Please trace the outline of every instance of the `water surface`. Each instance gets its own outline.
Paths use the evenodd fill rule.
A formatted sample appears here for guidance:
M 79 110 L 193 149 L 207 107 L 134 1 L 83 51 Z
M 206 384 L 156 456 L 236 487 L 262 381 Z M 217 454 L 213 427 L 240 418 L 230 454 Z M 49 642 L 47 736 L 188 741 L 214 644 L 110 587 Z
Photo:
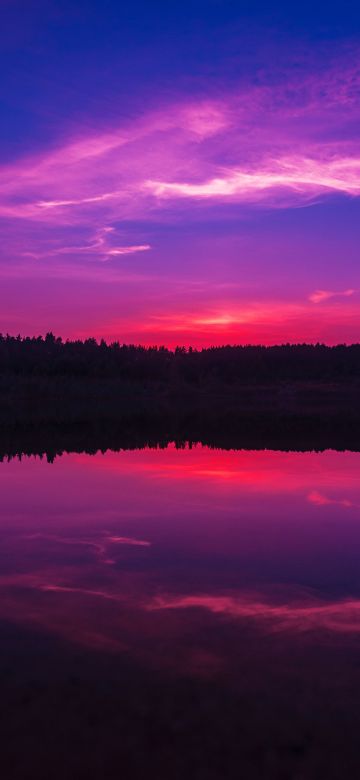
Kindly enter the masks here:
M 4 762 L 8 777 L 46 777 L 63 778 L 140 776 L 209 778 L 238 777 L 310 778 L 343 776 L 360 768 L 357 743 L 360 684 L 360 453 L 224 452 L 201 447 L 171 448 L 90 455 L 67 454 L 51 463 L 35 458 L 9 461 L 0 465 L 1 515 L 0 586 L 2 713 L 5 739 Z

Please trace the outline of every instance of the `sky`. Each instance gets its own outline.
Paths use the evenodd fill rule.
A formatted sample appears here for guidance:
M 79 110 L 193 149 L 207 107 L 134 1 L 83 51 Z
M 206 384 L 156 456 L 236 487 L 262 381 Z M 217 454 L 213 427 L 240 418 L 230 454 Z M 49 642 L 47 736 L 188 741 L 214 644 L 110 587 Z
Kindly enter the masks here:
M 205 346 L 232 343 L 324 342 L 329 344 L 360 342 L 360 6 L 355 2 L 271 2 L 232 0 L 85 0 L 0 0 L 0 233 L 0 332 L 25 335 L 54 333 L 65 338 L 103 338 L 128 343 Z

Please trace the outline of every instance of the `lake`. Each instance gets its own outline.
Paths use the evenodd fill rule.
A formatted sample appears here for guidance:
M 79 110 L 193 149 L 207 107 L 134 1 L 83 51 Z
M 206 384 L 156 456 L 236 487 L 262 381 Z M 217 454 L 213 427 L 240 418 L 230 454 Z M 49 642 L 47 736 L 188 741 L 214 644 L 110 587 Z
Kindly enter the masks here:
M 4 778 L 143 778 L 292 778 L 296 780 L 353 777 L 359 774 L 360 620 L 360 452 L 221 451 L 199 446 L 179 448 L 164 448 L 90 454 L 64 454 L 52 463 L 33 457 L 1 462 L 0 637 L 2 760 Z

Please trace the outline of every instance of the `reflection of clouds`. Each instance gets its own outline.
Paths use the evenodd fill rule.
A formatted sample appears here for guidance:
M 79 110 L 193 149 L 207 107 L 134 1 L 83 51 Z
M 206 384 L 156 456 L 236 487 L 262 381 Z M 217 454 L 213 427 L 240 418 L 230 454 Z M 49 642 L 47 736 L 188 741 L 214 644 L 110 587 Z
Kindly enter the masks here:
M 308 501 L 313 504 L 317 506 L 337 505 L 349 508 L 357 508 L 360 506 L 348 499 L 331 499 L 318 491 L 314 490 L 308 495 Z
M 91 456 L 84 454 L 70 454 L 71 462 L 92 472 L 97 472 L 99 480 L 103 471 L 125 479 L 133 479 L 135 472 L 137 485 L 151 482 L 152 500 L 155 500 L 154 484 L 158 480 L 160 492 L 165 482 L 168 490 L 178 488 L 184 491 L 184 498 L 201 489 L 202 484 L 211 495 L 224 483 L 227 489 L 232 487 L 242 493 L 277 495 L 301 495 L 301 503 L 304 495 L 315 495 L 320 487 L 319 494 L 325 495 L 331 489 L 354 495 L 355 499 L 360 495 L 358 476 L 359 470 L 359 453 L 354 452 L 338 453 L 329 449 L 321 453 L 311 452 L 253 451 L 249 450 L 213 450 L 198 444 L 178 449 L 174 442 L 162 448 L 146 448 L 133 452 L 125 450 L 120 453 L 109 451 Z M 143 491 L 135 489 L 141 499 Z M 158 500 L 163 501 L 163 493 Z M 131 501 L 131 511 L 135 502 Z M 358 504 L 356 500 L 351 504 Z
M 251 653 L 251 648 L 259 646 L 259 635 L 274 640 L 280 634 L 281 648 L 295 640 L 297 647 L 301 637 L 312 645 L 320 640 L 331 644 L 338 636 L 344 643 L 346 635 L 350 642 L 360 634 L 360 598 L 322 601 L 299 589 L 217 591 L 197 593 L 174 593 L 167 590 L 168 582 L 161 583 L 158 573 L 103 566 L 99 559 L 97 563 L 54 565 L 38 571 L 18 574 L 14 573 L 0 577 L 0 619 L 43 631 L 73 644 L 96 650 L 117 653 L 125 652 L 134 659 L 153 667 L 198 675 L 216 676 L 233 664 L 237 668 L 239 654 Z
M 100 590 L 67 586 L 63 586 L 54 584 L 44 584 L 38 586 L 38 589 L 45 592 L 64 593 L 78 594 L 86 596 L 118 602 L 124 601 L 126 598 L 116 594 Z
M 121 545 L 135 547 L 151 547 L 151 542 L 144 540 L 131 537 L 121 536 L 106 534 L 98 540 L 90 539 L 81 539 L 56 535 L 52 535 L 41 533 L 35 533 L 24 537 L 30 540 L 42 539 L 50 542 L 54 542 L 58 544 L 72 546 L 82 546 L 94 550 L 100 563 L 113 564 L 115 561 L 106 557 L 109 550 L 114 545 Z
M 280 604 L 273 604 L 262 600 L 264 595 L 260 593 L 250 596 L 241 594 L 233 596 L 205 594 L 180 596 L 174 597 L 160 596 L 155 599 L 146 607 L 151 610 L 180 610 L 204 609 L 216 615 L 225 616 L 236 620 L 251 619 L 262 624 L 264 628 L 274 630 L 285 630 L 307 631 L 321 629 L 337 632 L 345 632 L 360 633 L 360 600 L 345 600 L 328 603 L 311 601 Z
M 153 619 L 153 625 L 161 626 L 167 633 L 166 624 L 172 624 L 174 613 L 182 613 L 181 622 L 193 627 L 194 623 L 192 615 L 200 610 L 216 619 L 225 618 L 234 625 L 251 624 L 258 630 L 266 634 L 277 632 L 294 633 L 323 631 L 338 633 L 360 634 L 360 599 L 355 598 L 331 600 L 320 599 L 301 589 L 279 589 L 274 600 L 270 590 L 236 591 L 178 594 L 165 593 L 142 572 L 133 573 L 126 571 L 102 569 L 106 573 L 101 577 L 93 568 L 80 572 L 76 566 L 53 567 L 47 570 L 25 574 L 13 574 L 0 577 L 0 590 L 3 594 L 0 604 L 0 615 L 4 615 L 9 596 L 14 605 L 14 614 L 19 613 L 24 621 L 47 622 L 51 601 L 41 601 L 35 611 L 28 610 L 29 599 L 37 600 L 37 593 L 56 598 L 56 604 L 71 623 L 77 610 L 98 635 L 99 612 L 96 604 L 107 603 L 105 632 L 108 639 L 121 628 L 122 615 L 129 613 L 134 621 L 134 627 Z M 77 629 L 74 640 L 82 642 L 81 634 Z M 99 587 L 93 587 L 93 582 L 99 582 Z M 159 623 L 156 618 L 163 614 Z
M 358 537 L 355 523 L 348 537 L 342 520 L 324 546 L 322 537 L 313 544 L 314 512 L 304 512 L 304 498 L 311 495 L 315 504 L 328 504 L 328 495 L 342 496 L 341 505 L 351 506 L 359 500 L 359 453 L 315 453 L 218 452 L 199 447 L 182 451 L 173 447 L 166 450 L 66 456 L 52 468 L 37 460 L 4 465 L 3 501 L 7 490 L 11 532 L 4 540 L 11 552 L 8 558 L 11 574 L 0 576 L 0 619 L 42 630 L 73 644 L 126 653 L 147 663 L 197 671 L 205 663 L 209 674 L 215 673 L 263 636 L 285 648 L 286 642 L 316 644 L 321 633 L 321 642 L 358 644 L 360 629 L 360 599 L 322 599 L 296 588 L 256 586 L 252 592 L 245 589 L 251 564 L 251 582 L 254 577 L 294 577 L 309 582 L 314 574 L 325 587 L 330 580 L 323 567 L 335 562 L 336 583 L 346 567 L 345 556 L 337 551 L 337 538 L 343 539 L 345 555 Z M 227 487 L 217 502 L 216 472 Z M 308 571 L 309 553 L 317 559 Z M 228 490 L 231 477 L 238 492 Z M 32 528 L 45 532 L 25 535 Z M 44 502 L 40 514 L 36 514 L 41 498 Z M 117 566 L 106 565 L 116 560 Z
M 115 544 L 123 544 L 133 546 L 139 546 L 146 547 L 151 546 L 151 542 L 143 540 L 126 537 L 113 536 L 107 537 L 109 541 Z

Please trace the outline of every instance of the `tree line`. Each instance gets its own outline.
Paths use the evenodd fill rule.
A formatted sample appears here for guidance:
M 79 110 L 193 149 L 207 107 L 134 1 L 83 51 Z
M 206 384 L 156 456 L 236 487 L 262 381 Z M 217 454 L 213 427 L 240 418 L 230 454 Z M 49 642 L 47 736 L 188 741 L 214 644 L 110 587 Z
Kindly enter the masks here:
M 322 344 L 289 344 L 267 347 L 259 345 L 210 347 L 199 350 L 178 347 L 173 351 L 163 347 L 146 347 L 115 342 L 108 344 L 103 340 L 99 342 L 93 339 L 65 341 L 49 332 L 45 337 L 27 337 L 0 335 L 0 375 L 10 375 L 55 377 L 59 376 L 80 377 L 115 378 L 131 382 L 154 383 L 158 382 L 178 386 L 185 384 L 208 385 L 221 383 L 289 381 L 305 380 L 336 381 L 360 378 L 360 344 L 329 346 Z

